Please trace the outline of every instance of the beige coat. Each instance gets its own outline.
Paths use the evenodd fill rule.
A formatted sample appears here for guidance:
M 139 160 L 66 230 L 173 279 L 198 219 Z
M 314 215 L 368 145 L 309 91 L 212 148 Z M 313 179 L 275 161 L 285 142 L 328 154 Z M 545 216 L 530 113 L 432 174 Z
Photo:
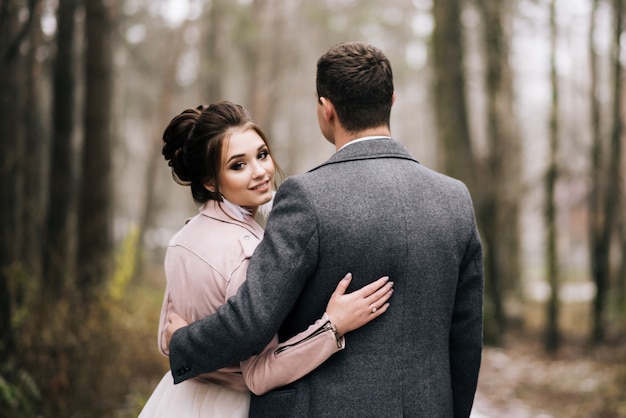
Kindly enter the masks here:
M 245 280 L 249 259 L 263 236 L 263 229 L 251 217 L 238 221 L 225 212 L 227 208 L 211 200 L 200 208 L 200 213 L 189 220 L 186 224 L 170 241 L 165 258 L 166 287 L 159 325 L 159 349 L 164 355 L 169 355 L 165 341 L 164 330 L 169 312 L 176 312 L 190 323 L 217 311 Z M 249 388 L 254 394 L 261 394 L 294 381 L 313 370 L 336 352 L 344 348 L 344 338 L 337 339 L 326 314 L 305 331 L 280 344 L 276 336 L 261 354 L 243 362 L 214 372 L 200 375 L 198 379 L 217 383 L 239 391 L 245 391 Z M 202 337 L 210 339 L 210 334 Z

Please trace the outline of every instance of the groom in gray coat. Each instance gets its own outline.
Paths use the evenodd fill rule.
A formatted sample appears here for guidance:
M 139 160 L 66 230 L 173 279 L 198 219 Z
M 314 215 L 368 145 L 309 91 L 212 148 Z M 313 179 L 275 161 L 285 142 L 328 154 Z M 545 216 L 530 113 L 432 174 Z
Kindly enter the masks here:
M 318 119 L 322 133 L 338 150 L 328 161 L 307 173 L 286 179 L 278 190 L 265 234 L 250 262 L 247 281 L 219 312 L 174 332 L 170 345 L 170 365 L 176 383 L 245 359 L 263 349 L 277 331 L 282 341 L 306 328 L 321 316 L 340 276 L 352 272 L 354 289 L 387 274 L 394 283 L 394 296 L 386 314 L 347 335 L 346 348 L 299 381 L 259 397 L 251 397 L 250 417 L 468 417 L 472 407 L 481 359 L 483 278 L 482 251 L 470 196 L 464 184 L 420 165 L 400 143 L 390 138 L 389 117 L 395 96 L 389 59 L 377 48 L 361 43 L 343 43 L 332 48 L 319 59 L 317 67 Z

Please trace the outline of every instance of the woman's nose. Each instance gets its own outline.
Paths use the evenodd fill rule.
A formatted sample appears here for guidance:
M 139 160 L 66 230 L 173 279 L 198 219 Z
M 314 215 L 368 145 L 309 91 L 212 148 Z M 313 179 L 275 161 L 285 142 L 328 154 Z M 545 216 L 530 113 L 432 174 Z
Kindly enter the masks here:
M 253 176 L 256 177 L 260 177 L 265 175 L 266 171 L 265 167 L 259 162 L 257 160 L 253 165 Z

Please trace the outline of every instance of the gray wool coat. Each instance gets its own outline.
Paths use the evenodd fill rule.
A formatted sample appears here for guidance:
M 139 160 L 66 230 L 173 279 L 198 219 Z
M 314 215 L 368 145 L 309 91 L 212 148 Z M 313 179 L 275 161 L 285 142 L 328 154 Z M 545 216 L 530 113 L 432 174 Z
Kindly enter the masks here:
M 239 361 L 261 350 L 278 330 L 281 341 L 304 329 L 322 315 L 327 303 L 339 280 L 349 271 L 354 276 L 350 291 L 387 274 L 395 284 L 389 310 L 378 319 L 346 335 L 346 348 L 299 381 L 251 400 L 250 417 L 468 417 L 473 403 L 481 359 L 482 339 L 483 279 L 482 251 L 469 191 L 462 183 L 421 166 L 396 140 L 376 139 L 350 144 L 336 153 L 326 162 L 307 173 L 286 179 L 278 190 L 263 240 L 254 253 L 248 269 L 248 278 L 237 294 L 214 314 L 175 332 L 170 344 L 170 365 L 176 383 Z

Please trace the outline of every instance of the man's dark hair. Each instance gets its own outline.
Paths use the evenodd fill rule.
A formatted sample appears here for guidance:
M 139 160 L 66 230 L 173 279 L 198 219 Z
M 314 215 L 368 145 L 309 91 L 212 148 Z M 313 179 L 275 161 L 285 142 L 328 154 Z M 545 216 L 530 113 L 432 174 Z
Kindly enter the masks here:
M 338 44 L 318 59 L 316 85 L 318 97 L 324 97 L 330 100 L 334 106 L 338 117 L 344 128 L 351 133 L 374 127 L 389 126 L 390 114 L 394 89 L 393 84 L 393 77 L 390 62 L 381 50 L 368 44 L 356 42 Z

